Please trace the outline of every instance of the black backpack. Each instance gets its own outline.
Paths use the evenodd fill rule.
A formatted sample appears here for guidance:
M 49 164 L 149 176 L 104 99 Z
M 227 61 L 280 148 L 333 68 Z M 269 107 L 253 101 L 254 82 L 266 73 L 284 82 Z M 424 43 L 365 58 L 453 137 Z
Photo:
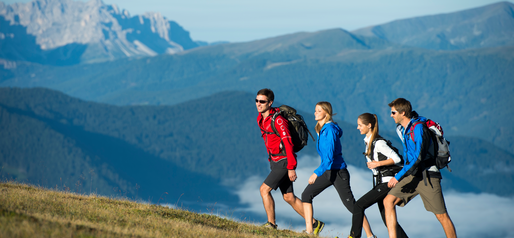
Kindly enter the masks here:
M 403 167 L 395 164 L 393 165 L 387 166 L 383 166 L 376 168 L 378 170 L 378 174 L 373 176 L 376 178 L 372 181 L 374 182 L 373 187 L 377 186 L 376 185 L 375 182 L 379 185 L 382 181 L 382 177 L 385 176 L 395 176 L 402 168 Z M 370 146 L 371 146 L 371 154 L 370 156 L 371 160 L 380 161 L 386 160 L 389 158 L 388 157 L 379 152 L 378 155 L 378 160 L 374 160 L 374 154 L 375 144 L 378 140 L 382 140 L 386 142 L 387 146 L 391 148 L 400 158 L 402 162 L 399 164 L 403 164 L 403 158 L 402 154 L 400 154 L 398 149 L 392 145 L 391 141 L 387 140 L 380 136 L 377 136 L 373 141 Z
M 280 115 L 285 118 L 288 122 L 288 128 L 292 139 L 293 147 L 294 152 L 299 152 L 307 143 L 309 134 L 314 142 L 315 140 L 314 138 L 308 129 L 308 128 L 302 116 L 298 114 L 296 110 L 289 106 L 285 105 L 281 105 L 278 109 L 276 113 L 272 117 L 271 126 L 275 134 L 280 137 L 275 127 L 275 120 L 279 114 Z M 282 155 L 285 156 L 286 154 L 285 150 L 283 149 L 280 154 L 272 154 L 272 156 Z M 271 134 L 270 132 L 264 132 L 267 134 Z M 284 148 L 282 144 L 281 149 Z

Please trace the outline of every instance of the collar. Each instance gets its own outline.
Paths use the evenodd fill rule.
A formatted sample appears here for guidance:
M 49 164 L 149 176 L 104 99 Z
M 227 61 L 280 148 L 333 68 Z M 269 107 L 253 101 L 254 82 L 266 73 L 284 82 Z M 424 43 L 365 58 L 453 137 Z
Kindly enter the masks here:
M 368 144 L 371 136 L 367 136 L 363 139 L 366 144 Z
M 278 111 L 277 108 L 271 107 L 270 107 L 269 111 L 269 115 L 265 118 L 264 119 L 261 113 L 259 113 L 258 118 L 259 121 L 262 121 L 260 120 L 265 119 L 271 116 L 272 116 Z

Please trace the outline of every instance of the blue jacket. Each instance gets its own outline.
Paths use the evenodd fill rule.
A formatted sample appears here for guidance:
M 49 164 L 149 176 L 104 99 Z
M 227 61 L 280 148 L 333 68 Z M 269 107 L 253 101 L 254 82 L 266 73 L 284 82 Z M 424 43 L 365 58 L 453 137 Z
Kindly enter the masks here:
M 317 146 L 317 151 L 321 158 L 321 164 L 314 172 L 318 177 L 322 175 L 325 171 L 330 170 L 337 170 L 346 168 L 347 166 L 342 156 L 342 148 L 340 139 L 343 133 L 342 129 L 335 123 L 331 122 L 327 122 L 322 128 L 318 135 Z
M 403 151 L 404 165 L 402 170 L 396 174 L 395 178 L 399 181 L 403 177 L 407 175 L 419 175 L 422 171 L 418 170 L 422 161 L 424 160 L 430 146 L 431 141 L 429 133 L 424 133 L 423 129 L 423 125 L 419 124 L 415 126 L 413 131 L 414 135 L 414 141 L 412 140 L 410 130 L 411 132 L 411 126 L 418 121 L 423 122 L 427 120 L 425 117 L 418 116 L 416 112 L 413 112 L 414 116 L 413 117 L 407 126 L 407 128 L 403 128 L 399 123 L 397 126 L 397 131 L 398 135 L 402 141 L 403 146 L 404 150 Z

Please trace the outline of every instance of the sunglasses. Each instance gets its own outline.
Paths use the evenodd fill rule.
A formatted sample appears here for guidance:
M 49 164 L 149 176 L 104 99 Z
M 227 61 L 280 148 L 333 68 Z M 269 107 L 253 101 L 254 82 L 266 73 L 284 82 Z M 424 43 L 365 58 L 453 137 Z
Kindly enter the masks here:
M 399 112 L 395 111 L 391 111 L 391 114 L 394 115 Z
M 256 103 L 265 104 L 269 102 L 265 100 L 261 100 L 255 99 L 255 100 Z

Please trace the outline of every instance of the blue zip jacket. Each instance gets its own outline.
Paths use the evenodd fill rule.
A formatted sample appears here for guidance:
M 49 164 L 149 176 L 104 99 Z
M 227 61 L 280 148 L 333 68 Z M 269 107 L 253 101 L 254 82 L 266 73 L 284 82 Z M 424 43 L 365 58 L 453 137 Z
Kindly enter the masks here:
M 403 145 L 404 151 L 403 150 L 404 164 L 403 169 L 396 174 L 395 177 L 399 182 L 402 177 L 412 174 L 415 175 L 420 172 L 418 169 L 420 166 L 421 161 L 423 161 L 431 142 L 430 136 L 428 133 L 424 133 L 423 129 L 423 125 L 419 124 L 415 126 L 413 131 L 414 135 L 414 142 L 411 138 L 410 131 L 413 124 L 419 121 L 424 123 L 427 119 L 424 117 L 418 116 L 416 112 L 413 112 L 414 116 L 413 117 L 407 126 L 407 128 L 403 128 L 399 123 L 397 126 L 397 133 L 401 140 Z
M 318 177 L 322 175 L 325 171 L 330 170 L 337 170 L 346 168 L 347 166 L 342 156 L 342 148 L 340 138 L 342 137 L 343 133 L 342 129 L 335 123 L 331 122 L 327 122 L 322 128 L 318 135 L 317 146 L 317 151 L 321 158 L 321 164 L 314 172 Z

